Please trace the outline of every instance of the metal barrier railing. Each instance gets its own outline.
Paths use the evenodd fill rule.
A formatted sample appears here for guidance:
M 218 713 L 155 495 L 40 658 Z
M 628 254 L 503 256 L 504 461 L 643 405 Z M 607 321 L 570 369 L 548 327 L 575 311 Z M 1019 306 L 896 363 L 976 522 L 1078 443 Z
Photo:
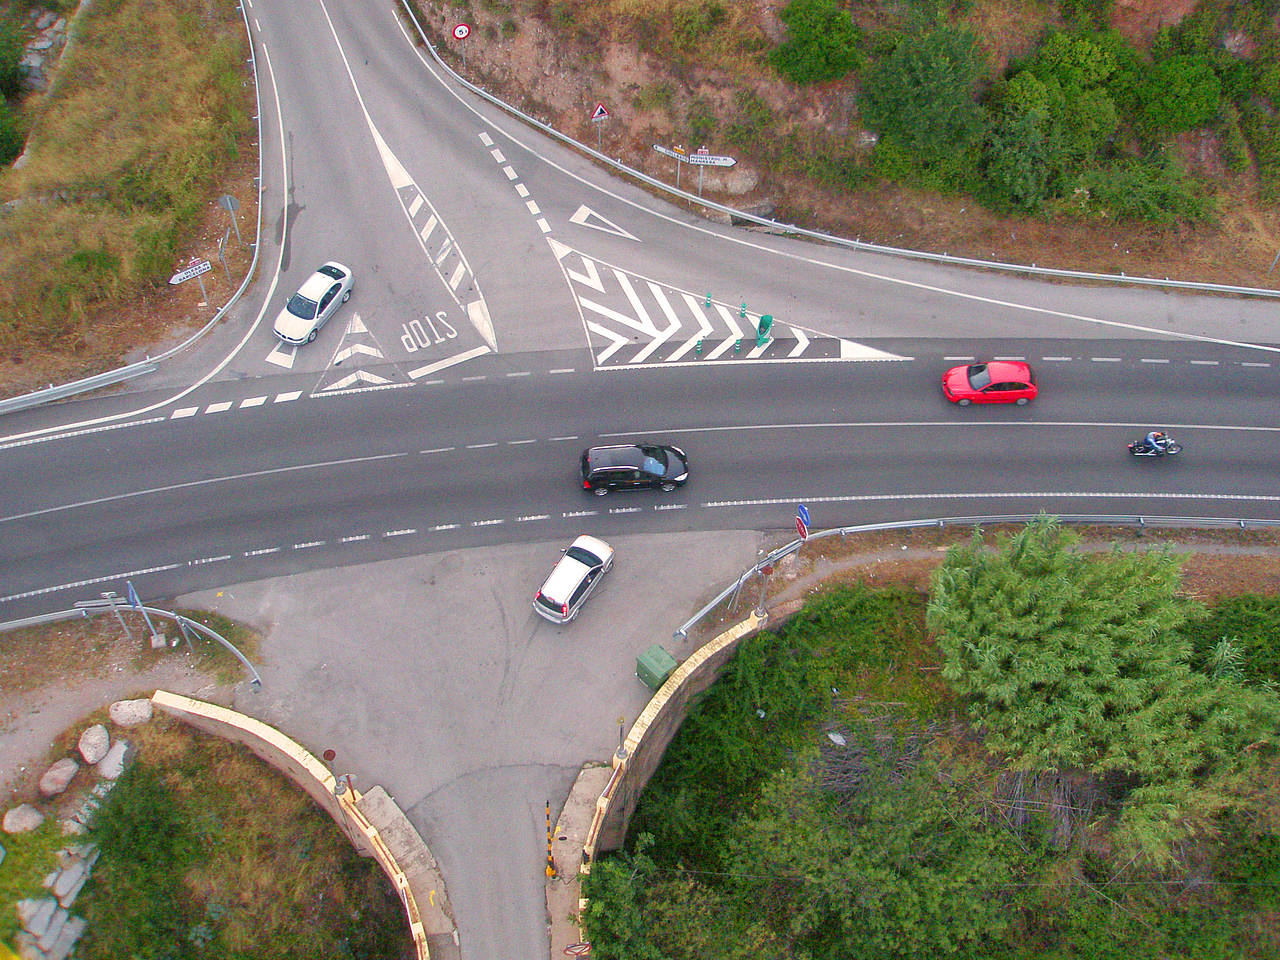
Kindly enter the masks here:
M 621 173 L 665 193 L 706 209 L 782 233 L 795 235 L 852 249 L 897 257 L 998 271 L 1068 279 L 1272 298 L 1280 298 L 1280 289 L 1273 289 L 1120 274 L 1106 274 L 955 256 L 881 245 L 832 235 L 763 217 L 702 198 L 652 177 L 576 140 L 509 104 L 458 74 L 440 55 L 436 47 L 427 36 L 409 0 L 399 1 L 435 62 L 457 82 L 478 96 L 533 127 Z
M 175 621 L 190 649 L 190 635 L 187 631 L 193 631 L 219 644 L 227 650 L 243 665 L 250 675 L 253 686 L 257 689 L 261 687 L 261 678 L 251 662 L 229 641 L 207 626 L 175 612 L 140 604 L 136 606 L 124 603 L 118 597 L 77 602 L 73 608 L 0 623 L 0 633 L 64 620 L 94 616 L 110 612 L 120 617 L 121 613 L 136 610 L 145 616 L 154 615 Z
M 219 322 L 241 297 L 255 274 L 258 261 L 262 228 L 263 158 L 261 149 L 262 139 L 261 100 L 257 70 L 257 57 L 253 53 L 253 35 L 249 25 L 247 5 L 240 4 L 251 53 L 249 62 L 252 69 L 255 94 L 255 118 L 257 126 L 258 160 L 258 193 L 256 234 L 252 244 L 253 256 L 241 285 L 205 325 L 181 343 L 157 356 L 65 384 L 45 388 L 0 401 L 0 414 L 15 412 L 125 381 L 154 371 L 160 362 L 180 352 L 202 337 Z
M 800 550 L 804 543 L 839 536 L 880 531 L 959 526 L 979 526 L 1008 523 L 1028 523 L 1042 514 L 1016 514 L 972 517 L 955 517 L 885 522 L 833 528 L 812 533 L 804 540 L 794 540 L 770 552 L 754 564 L 674 632 L 673 639 L 680 641 L 686 640 L 689 630 L 727 599 L 736 596 L 750 579 L 787 556 Z M 1120 525 L 1178 527 L 1280 527 L 1280 519 L 1261 519 L 1178 517 L 1135 515 L 1077 515 L 1055 515 L 1055 519 L 1062 523 L 1076 525 Z

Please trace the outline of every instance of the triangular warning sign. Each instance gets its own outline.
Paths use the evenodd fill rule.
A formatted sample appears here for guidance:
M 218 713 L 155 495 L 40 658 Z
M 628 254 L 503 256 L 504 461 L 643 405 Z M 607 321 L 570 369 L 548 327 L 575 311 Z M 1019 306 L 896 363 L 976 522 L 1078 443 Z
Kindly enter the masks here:
M 596 106 L 590 119 L 593 121 L 599 121 L 609 118 L 610 115 L 608 111 L 602 103 L 598 103 Z

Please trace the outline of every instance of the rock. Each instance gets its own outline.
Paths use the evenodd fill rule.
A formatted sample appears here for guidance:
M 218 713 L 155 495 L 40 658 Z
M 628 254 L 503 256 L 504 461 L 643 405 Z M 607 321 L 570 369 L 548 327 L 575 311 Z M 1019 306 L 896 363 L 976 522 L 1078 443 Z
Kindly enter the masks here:
M 101 761 L 106 754 L 110 745 L 110 736 L 105 726 L 101 724 L 95 724 L 83 732 L 78 742 L 78 750 L 86 764 L 93 765 Z
M 38 786 L 41 794 L 46 797 L 51 797 L 59 794 L 66 790 L 79 769 L 79 764 L 72 758 L 63 758 L 52 765 L 40 779 Z
M 110 780 L 115 780 L 122 774 L 125 768 L 132 758 L 133 749 L 127 740 L 118 739 L 110 748 L 104 758 L 97 766 L 97 772 L 100 777 Z
M 50 897 L 43 897 L 39 899 L 24 899 L 17 904 L 17 910 L 21 924 L 31 934 L 38 937 L 46 931 L 53 916 L 58 907 L 57 901 Z
M 47 952 L 57 941 L 69 918 L 68 912 L 60 907 L 56 907 L 50 920 L 47 929 L 41 934 L 37 936 L 37 942 L 41 949 Z
M 69 908 L 89 877 L 90 863 L 85 860 L 79 860 L 70 866 L 60 871 L 50 889 L 63 908 Z
M 36 23 L 36 29 L 40 31 L 46 30 L 56 22 L 57 18 L 57 13 L 47 11 L 40 15 Z
M 45 819 L 45 815 L 32 805 L 24 803 L 7 811 L 4 816 L 2 826 L 5 833 L 14 834 L 29 832 L 39 827 Z
M 109 717 L 114 724 L 126 727 L 133 726 L 149 721 L 153 715 L 153 709 L 150 699 L 140 699 L 116 701 L 109 706 Z
M 44 960 L 65 960 L 71 953 L 86 927 L 86 921 L 79 917 L 69 917 L 58 938 L 46 951 Z

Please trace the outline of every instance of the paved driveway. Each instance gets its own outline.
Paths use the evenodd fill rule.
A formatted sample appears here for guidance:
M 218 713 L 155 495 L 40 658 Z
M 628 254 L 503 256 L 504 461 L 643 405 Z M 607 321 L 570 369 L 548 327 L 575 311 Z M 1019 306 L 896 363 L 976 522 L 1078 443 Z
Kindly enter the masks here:
M 556 816 L 583 761 L 608 759 L 617 744 L 619 723 L 631 724 L 650 694 L 634 675 L 635 656 L 656 641 L 682 659 L 691 647 L 672 642 L 673 629 L 756 558 L 759 533 L 731 531 L 609 538 L 619 552 L 613 569 L 574 623 L 560 628 L 540 619 L 530 607 L 533 594 L 565 544 L 547 543 L 471 549 L 265 580 L 180 597 L 179 606 L 213 609 L 256 626 L 265 635 L 262 691 L 237 687 L 236 708 L 271 723 L 316 753 L 336 750 L 335 772 L 353 772 L 361 790 L 380 783 L 395 798 L 440 862 L 466 960 L 545 960 L 548 955 L 544 891 L 546 801 Z

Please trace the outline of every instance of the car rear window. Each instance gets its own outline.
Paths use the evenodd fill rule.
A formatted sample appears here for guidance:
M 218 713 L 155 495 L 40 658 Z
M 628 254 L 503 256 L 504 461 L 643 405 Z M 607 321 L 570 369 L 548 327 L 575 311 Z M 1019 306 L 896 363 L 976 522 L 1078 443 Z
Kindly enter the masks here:
M 539 591 L 536 597 L 537 602 L 546 608 L 558 614 L 562 613 L 562 605 L 551 600 Z
M 320 267 L 317 272 L 324 274 L 336 280 L 340 280 L 344 279 L 346 275 L 343 271 L 332 265 L 327 264 Z

